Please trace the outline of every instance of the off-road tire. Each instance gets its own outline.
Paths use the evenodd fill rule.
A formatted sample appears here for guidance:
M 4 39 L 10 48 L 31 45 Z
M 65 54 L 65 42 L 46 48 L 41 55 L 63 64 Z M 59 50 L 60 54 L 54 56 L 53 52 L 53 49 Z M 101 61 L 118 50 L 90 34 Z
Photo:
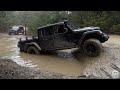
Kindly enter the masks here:
M 31 46 L 27 48 L 27 53 L 32 54 L 34 54 L 39 55 L 40 53 L 40 52 L 35 46 Z
M 83 50 L 86 55 L 93 57 L 99 56 L 102 50 L 102 45 L 100 41 L 96 39 L 89 39 L 85 41 L 83 45 Z
M 11 33 L 8 34 L 11 35 Z

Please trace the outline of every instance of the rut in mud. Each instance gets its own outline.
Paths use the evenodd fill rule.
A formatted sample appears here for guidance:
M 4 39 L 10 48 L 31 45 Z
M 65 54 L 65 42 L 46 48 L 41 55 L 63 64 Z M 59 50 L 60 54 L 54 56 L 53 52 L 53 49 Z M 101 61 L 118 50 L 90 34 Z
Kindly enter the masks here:
M 21 35 L 14 35 L 10 36 L 6 34 L 0 34 L 0 50 L 3 52 L 0 52 L 0 57 L 4 58 L 11 59 L 18 64 L 22 66 L 30 67 L 40 69 L 40 70 L 54 72 L 59 73 L 64 75 L 73 76 L 84 76 L 84 75 L 88 77 L 108 78 L 120 78 L 119 74 L 120 72 L 120 36 L 118 35 L 110 35 L 110 37 L 108 41 L 104 43 L 103 44 L 103 50 L 100 56 L 98 57 L 89 57 L 85 55 L 78 49 L 61 50 L 56 52 L 54 52 L 38 55 L 32 55 L 24 53 L 20 53 L 19 50 L 18 46 L 17 48 L 17 43 L 20 37 L 24 37 L 23 38 L 25 37 Z

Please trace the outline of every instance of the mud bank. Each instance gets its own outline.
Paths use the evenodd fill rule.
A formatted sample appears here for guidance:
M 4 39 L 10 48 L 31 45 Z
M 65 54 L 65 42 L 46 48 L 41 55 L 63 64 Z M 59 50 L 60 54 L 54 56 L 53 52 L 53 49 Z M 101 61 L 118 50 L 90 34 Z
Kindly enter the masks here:
M 67 78 L 74 78 L 72 77 L 64 77 L 63 75 L 59 74 L 57 74 L 49 72 L 43 72 L 39 70 L 37 70 L 30 68 L 24 67 L 17 64 L 11 60 L 9 59 L 0 59 L 0 79 L 51 79 L 56 78 L 54 79 Z
M 60 74 L 51 72 L 36 70 L 35 69 L 22 66 L 19 65 L 12 61 L 13 60 L 7 59 L 0 59 L 0 79 L 87 79 L 86 77 L 80 76 L 82 77 L 67 76 Z

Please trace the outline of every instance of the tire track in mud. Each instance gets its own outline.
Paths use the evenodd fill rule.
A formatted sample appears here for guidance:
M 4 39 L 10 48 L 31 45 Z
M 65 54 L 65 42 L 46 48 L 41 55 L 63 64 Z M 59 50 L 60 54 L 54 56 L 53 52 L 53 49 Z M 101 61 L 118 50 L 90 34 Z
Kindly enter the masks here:
M 119 40 L 120 42 L 120 35 L 119 38 L 113 38 L 115 37 L 114 35 L 110 37 L 113 39 L 111 39 L 107 42 L 106 41 L 104 45 L 103 43 L 103 49 L 102 54 L 98 57 L 93 58 L 89 57 L 84 57 L 82 58 L 86 61 L 90 60 L 88 61 L 90 61 L 92 62 L 88 64 L 83 71 L 83 75 L 87 76 L 87 77 L 91 76 L 99 78 L 107 79 L 108 77 L 108 79 L 111 78 L 120 78 L 120 45 Z M 112 43 L 112 40 L 114 40 L 117 42 L 113 43 Z
M 63 56 L 64 56 L 68 59 L 71 58 L 71 60 L 76 59 L 79 61 L 80 65 L 82 65 L 81 67 L 82 69 L 80 73 L 81 73 L 81 76 L 78 77 L 82 77 L 83 75 L 83 77 L 92 78 L 104 79 L 115 78 L 120 78 L 119 74 L 120 72 L 120 47 L 119 49 L 120 45 L 114 44 L 108 42 L 108 44 L 106 41 L 106 44 L 103 44 L 103 49 L 101 55 L 97 57 L 89 57 L 83 54 L 84 53 L 80 50 L 79 49 L 71 50 L 71 53 L 64 53 L 65 54 L 66 55 L 62 55 L 63 54 L 63 52 L 61 52 L 62 54 L 60 55 Z M 69 50 L 68 52 L 70 52 Z

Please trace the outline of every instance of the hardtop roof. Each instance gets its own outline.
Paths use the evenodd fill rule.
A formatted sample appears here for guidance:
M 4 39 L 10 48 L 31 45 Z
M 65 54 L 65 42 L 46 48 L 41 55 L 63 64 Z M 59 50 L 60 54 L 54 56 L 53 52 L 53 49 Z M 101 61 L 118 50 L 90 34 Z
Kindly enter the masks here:
M 66 22 L 58 22 L 60 23 L 48 24 L 48 25 L 37 28 L 38 30 L 44 28 L 57 25 L 61 25 L 65 23 Z

